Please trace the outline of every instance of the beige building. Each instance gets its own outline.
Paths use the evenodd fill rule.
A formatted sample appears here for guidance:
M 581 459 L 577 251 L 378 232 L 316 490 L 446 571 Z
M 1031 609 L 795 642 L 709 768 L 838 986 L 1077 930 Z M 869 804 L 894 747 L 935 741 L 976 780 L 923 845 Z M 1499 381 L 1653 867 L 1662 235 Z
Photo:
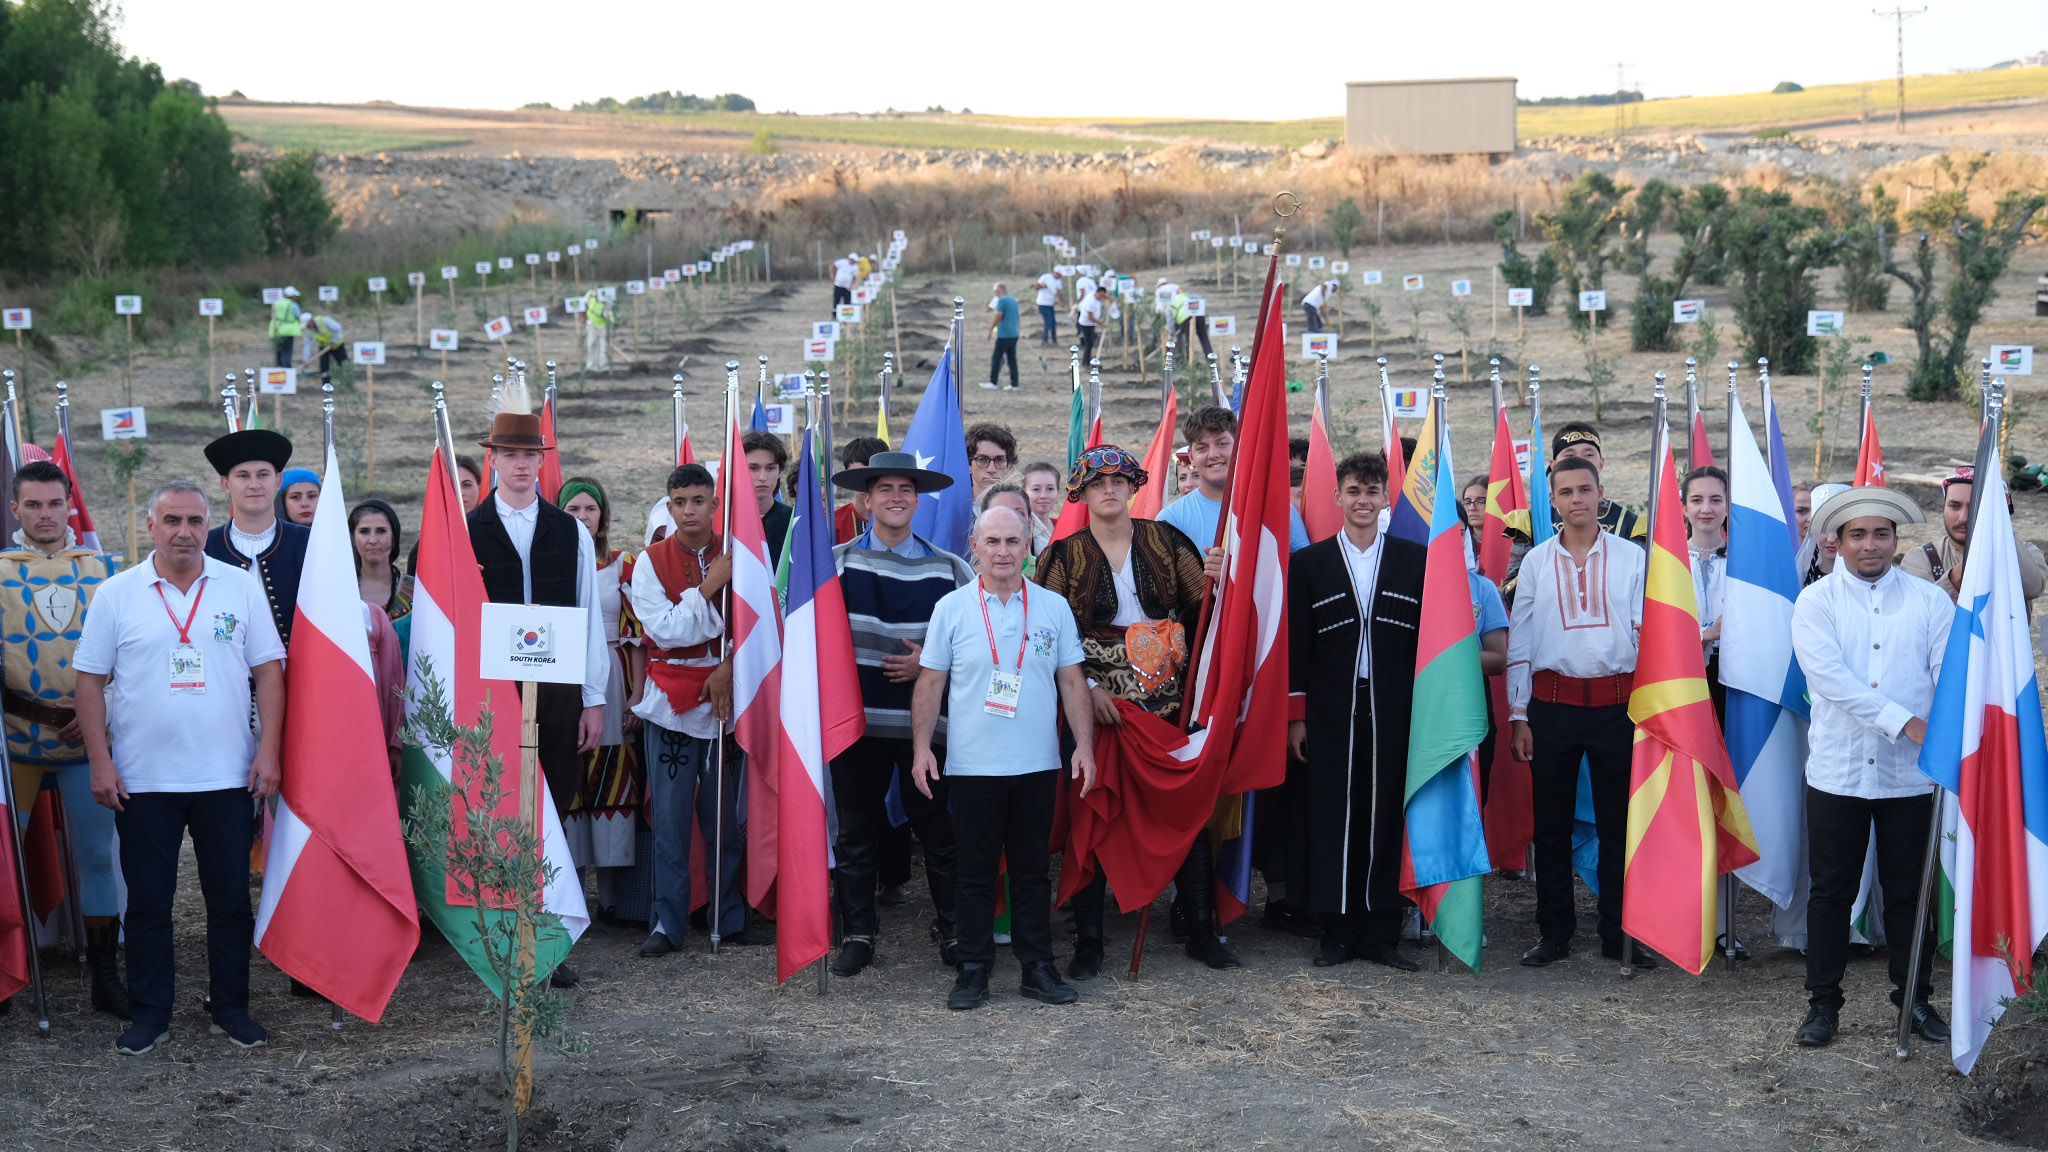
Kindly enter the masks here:
M 1486 154 L 1498 156 L 1512 155 L 1516 146 L 1516 78 L 1510 77 L 1354 82 L 1347 83 L 1346 146 L 1353 150 L 1371 153 L 1427 155 Z

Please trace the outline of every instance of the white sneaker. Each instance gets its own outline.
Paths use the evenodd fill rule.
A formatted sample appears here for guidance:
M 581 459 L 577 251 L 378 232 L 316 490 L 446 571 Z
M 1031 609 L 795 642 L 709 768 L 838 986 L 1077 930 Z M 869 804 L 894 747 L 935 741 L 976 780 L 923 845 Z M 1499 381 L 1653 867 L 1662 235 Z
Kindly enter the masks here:
M 984 381 L 979 384 L 979 387 L 985 390 L 994 390 L 998 387 L 994 382 L 988 381 Z
M 1003 932 L 997 932 L 993 934 L 993 943 L 997 945 L 1010 945 L 1012 942 L 1012 934 Z

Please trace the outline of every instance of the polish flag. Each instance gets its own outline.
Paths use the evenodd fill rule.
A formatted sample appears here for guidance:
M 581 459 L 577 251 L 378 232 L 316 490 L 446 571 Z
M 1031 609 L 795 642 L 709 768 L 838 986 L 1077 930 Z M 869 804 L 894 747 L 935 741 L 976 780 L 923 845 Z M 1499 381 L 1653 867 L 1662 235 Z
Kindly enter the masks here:
M 300 582 L 287 685 L 287 719 L 282 745 L 282 782 L 267 853 L 255 933 L 256 944 L 279 968 L 365 1020 L 377 1022 L 420 940 L 412 881 L 389 766 L 364 614 L 357 587 L 338 464 L 330 447 L 322 490 L 330 495 L 316 510 Z

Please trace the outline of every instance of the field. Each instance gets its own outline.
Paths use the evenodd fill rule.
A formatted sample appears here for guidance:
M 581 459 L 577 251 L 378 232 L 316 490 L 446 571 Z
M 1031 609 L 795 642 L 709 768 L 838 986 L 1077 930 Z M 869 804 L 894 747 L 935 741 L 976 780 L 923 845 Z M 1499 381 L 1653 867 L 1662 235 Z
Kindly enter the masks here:
M 1631 130 L 1713 131 L 1743 130 L 1868 119 L 1891 123 L 1897 103 L 1895 81 L 1888 79 L 1849 84 L 1814 86 L 1797 93 L 1778 94 L 1764 93 L 1651 100 L 1628 106 Z M 1959 106 L 2008 101 L 2037 101 L 2048 97 L 2048 67 L 1906 77 L 1906 100 L 1910 130 L 1912 117 Z M 1518 134 L 1525 139 L 1556 135 L 1608 135 L 1613 133 L 1615 113 L 1613 107 L 1524 107 L 1518 111 Z
M 447 150 L 472 143 L 469 138 L 443 138 L 338 125 L 301 125 L 242 122 L 235 126 L 237 138 L 262 146 L 281 149 L 307 149 L 324 154 L 332 154 Z

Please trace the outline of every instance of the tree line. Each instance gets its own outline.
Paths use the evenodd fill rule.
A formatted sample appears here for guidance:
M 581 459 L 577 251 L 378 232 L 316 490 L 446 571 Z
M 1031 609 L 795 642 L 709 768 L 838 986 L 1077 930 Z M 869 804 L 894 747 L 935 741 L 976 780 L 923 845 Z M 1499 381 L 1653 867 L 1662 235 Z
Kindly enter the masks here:
M 737 93 L 727 93 L 708 98 L 680 92 L 662 91 L 621 101 L 607 96 L 593 102 L 580 102 L 571 107 L 574 112 L 612 113 L 621 112 L 672 114 L 711 111 L 756 111 L 756 105 L 753 100 Z

